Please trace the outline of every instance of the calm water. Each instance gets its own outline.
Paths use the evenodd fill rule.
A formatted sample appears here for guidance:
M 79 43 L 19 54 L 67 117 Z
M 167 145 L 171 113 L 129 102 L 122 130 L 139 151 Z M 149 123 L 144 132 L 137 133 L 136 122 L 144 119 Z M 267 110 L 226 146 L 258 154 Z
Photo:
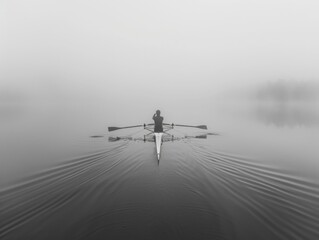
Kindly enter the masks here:
M 304 239 L 314 240 L 319 238 L 319 198 L 318 127 L 314 125 L 300 124 L 280 126 L 274 122 L 266 124 L 257 118 L 243 119 L 239 121 L 229 118 L 224 128 L 219 128 L 215 121 L 208 122 L 209 133 L 218 133 L 218 135 L 208 135 L 206 139 L 187 138 L 163 143 L 162 156 L 158 164 L 155 154 L 155 145 L 151 142 L 144 142 L 139 140 L 143 135 L 143 130 L 136 129 L 105 134 L 106 125 L 100 130 L 87 128 L 81 131 L 75 126 L 67 125 L 59 129 L 51 122 L 39 126 L 39 130 L 15 123 L 7 123 L 5 132 L 6 139 L 2 141 L 1 157 L 0 238 L 5 240 L 14 239 L 177 239 L 288 239 Z M 176 129 L 175 134 L 180 137 L 206 133 L 204 130 Z M 133 140 L 109 141 L 111 136 L 132 137 Z

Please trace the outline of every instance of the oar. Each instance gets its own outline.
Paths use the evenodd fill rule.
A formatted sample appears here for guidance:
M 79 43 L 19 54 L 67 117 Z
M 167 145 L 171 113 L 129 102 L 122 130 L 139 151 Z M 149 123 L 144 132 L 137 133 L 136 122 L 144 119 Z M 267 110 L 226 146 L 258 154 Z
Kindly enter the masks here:
M 108 127 L 108 131 L 113 131 L 123 129 L 132 128 L 145 126 L 143 125 L 137 125 L 133 126 L 121 127 Z
M 203 129 L 207 129 L 207 126 L 205 125 L 200 125 L 196 126 L 190 125 L 174 124 L 172 124 L 173 126 L 186 127 L 190 127 Z

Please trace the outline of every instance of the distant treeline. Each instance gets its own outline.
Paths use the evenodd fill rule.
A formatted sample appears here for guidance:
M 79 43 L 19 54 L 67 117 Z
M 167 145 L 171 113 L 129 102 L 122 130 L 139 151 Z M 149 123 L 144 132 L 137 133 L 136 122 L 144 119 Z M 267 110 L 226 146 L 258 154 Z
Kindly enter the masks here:
M 300 81 L 282 80 L 278 80 L 272 82 L 270 81 L 260 87 L 257 91 L 256 97 L 260 100 L 286 101 L 310 101 L 314 100 L 318 98 L 319 88 L 319 84 L 312 81 Z

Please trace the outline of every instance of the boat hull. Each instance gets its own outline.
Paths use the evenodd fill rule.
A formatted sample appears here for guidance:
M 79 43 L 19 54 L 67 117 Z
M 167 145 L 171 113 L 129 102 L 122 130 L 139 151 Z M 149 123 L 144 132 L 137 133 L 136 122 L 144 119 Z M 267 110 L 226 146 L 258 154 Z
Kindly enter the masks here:
M 159 161 L 160 157 L 161 147 L 162 141 L 162 137 L 163 133 L 154 133 L 156 146 L 157 158 Z

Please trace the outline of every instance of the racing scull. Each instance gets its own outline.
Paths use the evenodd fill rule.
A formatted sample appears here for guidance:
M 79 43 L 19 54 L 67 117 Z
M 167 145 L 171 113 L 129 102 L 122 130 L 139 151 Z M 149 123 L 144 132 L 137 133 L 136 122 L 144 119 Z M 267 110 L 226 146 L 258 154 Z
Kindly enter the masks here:
M 162 140 L 163 132 L 159 133 L 155 132 L 154 134 L 156 146 L 157 158 L 159 161 L 160 157 L 161 148 Z
M 154 139 L 156 146 L 156 152 L 157 158 L 159 161 L 161 154 L 161 147 L 163 140 L 163 134 L 174 137 L 170 134 L 167 132 L 175 127 L 175 126 L 180 127 L 188 127 L 204 129 L 205 129 L 206 131 L 207 127 L 206 125 L 201 125 L 195 126 L 191 125 L 173 124 L 171 124 L 163 123 L 163 132 L 154 132 L 154 130 L 153 128 L 154 124 L 148 124 L 138 125 L 123 127 L 108 127 L 108 131 L 113 131 L 123 129 L 139 127 L 144 127 L 144 129 L 149 131 L 149 133 L 145 135 L 144 136 L 144 142 L 146 138 L 146 136 L 152 135 L 154 138 Z

